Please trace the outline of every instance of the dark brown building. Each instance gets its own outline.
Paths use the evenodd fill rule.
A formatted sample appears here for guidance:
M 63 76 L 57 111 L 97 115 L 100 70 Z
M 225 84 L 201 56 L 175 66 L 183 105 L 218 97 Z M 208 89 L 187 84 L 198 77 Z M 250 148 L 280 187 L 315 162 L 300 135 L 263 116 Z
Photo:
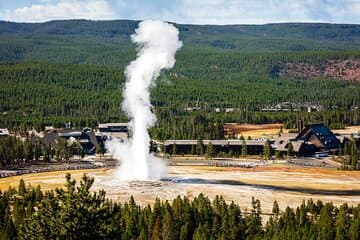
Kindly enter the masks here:
M 292 133 L 288 134 L 283 134 L 276 140 L 274 145 L 275 149 L 281 152 L 287 152 L 290 143 L 292 144 L 293 148 L 295 154 L 299 156 L 307 156 L 315 154 L 317 152 L 323 152 L 334 153 L 338 151 L 340 147 L 340 142 L 338 138 L 322 123 L 316 123 L 314 124 L 309 124 L 304 128 L 297 134 Z
M 98 144 L 98 140 L 94 132 L 89 128 L 85 128 L 82 130 L 67 129 L 61 130 L 54 130 L 44 134 L 44 141 L 45 145 L 49 145 L 54 149 L 58 148 L 57 147 L 57 139 L 60 137 L 65 139 L 68 140 L 71 138 L 73 138 L 78 141 L 81 146 L 82 150 L 84 154 L 94 154 L 96 151 L 96 147 Z
M 214 152 L 221 152 L 228 153 L 231 151 L 236 154 L 241 154 L 243 144 L 243 140 L 202 140 L 203 147 L 205 148 L 210 142 L 213 146 Z M 166 140 L 164 143 L 164 149 L 165 153 L 172 153 L 175 144 L 176 154 L 193 154 L 199 141 L 195 140 Z M 264 146 L 266 141 L 249 140 L 245 141 L 247 149 L 247 154 L 252 155 L 258 155 L 263 153 Z

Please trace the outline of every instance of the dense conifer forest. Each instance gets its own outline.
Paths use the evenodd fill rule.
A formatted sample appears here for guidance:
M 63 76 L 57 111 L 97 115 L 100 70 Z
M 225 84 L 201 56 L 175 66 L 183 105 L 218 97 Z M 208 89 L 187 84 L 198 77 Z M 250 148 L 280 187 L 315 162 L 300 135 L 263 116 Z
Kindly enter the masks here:
M 360 124 L 360 82 L 327 77 L 306 78 L 280 74 L 282 68 L 285 63 L 309 63 L 321 68 L 322 63 L 331 60 L 358 60 L 360 56 L 360 25 L 314 24 L 287 24 L 213 26 L 177 25 L 184 46 L 177 55 L 177 63 L 172 71 L 164 71 L 152 89 L 152 103 L 158 119 L 158 124 L 151 132 L 152 136 L 158 139 L 177 138 L 196 138 L 199 134 L 206 138 L 211 138 L 211 132 L 216 125 L 223 122 L 256 123 L 284 122 L 286 127 L 293 128 L 300 117 L 305 123 L 322 121 L 331 128 L 339 128 L 353 124 Z M 123 73 L 124 67 L 135 58 L 135 46 L 131 44 L 130 37 L 137 25 L 137 21 L 89 21 L 76 20 L 72 21 L 57 21 L 35 24 L 25 24 L 6 22 L 0 22 L 0 127 L 7 127 L 14 130 L 22 130 L 34 127 L 40 130 L 46 125 L 63 126 L 65 122 L 71 121 L 75 127 L 94 126 L 101 122 L 127 121 L 126 117 L 121 109 L 121 91 L 125 80 Z M 277 105 L 282 102 L 290 102 L 302 105 L 316 104 L 322 106 L 322 111 L 307 113 L 306 108 L 292 109 L 286 112 L 265 112 L 260 110 Z
M 48 191 L 42 191 L 40 187 L 32 187 L 21 180 L 17 189 L 11 187 L 6 191 L 0 194 L 0 228 L 1 239 L 137 239 L 257 239 L 320 239 L 324 240 L 339 239 L 356 240 L 360 238 L 360 205 L 351 207 L 345 204 L 335 208 L 331 203 L 314 202 L 310 199 L 296 208 L 281 209 L 275 200 L 272 212 L 264 214 L 261 209 L 261 202 L 255 198 L 251 199 L 251 208 L 245 211 L 234 202 L 228 203 L 221 197 L 217 197 L 211 201 L 201 194 L 192 200 L 179 197 L 170 202 L 157 199 L 153 205 L 139 206 L 132 197 L 128 202 L 120 204 L 107 199 L 104 191 L 90 192 L 94 179 L 84 175 L 81 181 L 77 184 L 68 173 L 65 188 Z M 268 220 L 264 220 L 265 215 Z
M 322 121 L 331 128 L 340 128 L 347 125 L 360 124 L 360 81 L 318 75 L 310 77 L 282 74 L 285 64 L 311 66 L 317 69 L 324 69 L 324 62 L 335 61 L 358 61 L 360 57 L 360 25 L 332 24 L 307 24 L 290 23 L 284 24 L 215 26 L 207 25 L 177 25 L 184 46 L 177 55 L 177 63 L 172 70 L 163 72 L 151 92 L 152 105 L 158 119 L 157 125 L 149 131 L 154 139 L 215 139 L 224 138 L 222 123 L 227 122 L 250 123 L 284 123 L 286 128 L 294 128 L 300 118 L 306 123 Z M 79 184 L 67 174 L 65 188 L 48 191 L 41 190 L 40 186 L 29 186 L 22 179 L 17 188 L 10 187 L 0 194 L 0 239 L 214 239 L 285 239 L 334 239 L 355 240 L 360 239 L 360 205 L 354 206 L 343 205 L 338 207 L 330 203 L 308 201 L 295 208 L 281 209 L 275 201 L 272 212 L 263 212 L 258 198 L 249 199 L 250 209 L 241 209 L 235 202 L 226 202 L 220 195 L 212 200 L 201 194 L 193 199 L 179 197 L 170 202 L 157 199 L 153 205 L 139 206 L 133 198 L 124 203 L 115 203 L 106 198 L 105 191 L 90 192 L 94 179 L 85 174 Z M 71 121 L 74 127 L 94 127 L 101 122 L 128 121 L 121 109 L 122 91 L 125 80 L 123 73 L 125 66 L 135 58 L 135 46 L 129 41 L 138 21 L 97 21 L 71 20 L 31 24 L 0 21 L 0 126 L 15 131 L 21 131 L 32 128 L 42 131 L 47 124 L 62 128 L 65 122 Z M 78 148 L 69 148 L 64 141 L 56 154 L 49 148 L 42 148 L 35 136 L 28 136 L 24 142 L 13 136 L 0 138 L 0 161 L 3 166 L 43 159 L 48 162 L 54 154 L 65 160 L 74 154 L 78 154 Z M 341 150 L 347 162 L 342 168 L 356 169 L 357 164 L 355 142 L 348 142 Z M 292 103 L 286 111 L 266 111 L 284 102 Z M 213 155 L 212 145 L 205 148 L 193 149 L 200 154 Z M 308 105 L 320 106 L 320 111 L 308 112 Z M 267 147 L 264 156 L 271 154 Z

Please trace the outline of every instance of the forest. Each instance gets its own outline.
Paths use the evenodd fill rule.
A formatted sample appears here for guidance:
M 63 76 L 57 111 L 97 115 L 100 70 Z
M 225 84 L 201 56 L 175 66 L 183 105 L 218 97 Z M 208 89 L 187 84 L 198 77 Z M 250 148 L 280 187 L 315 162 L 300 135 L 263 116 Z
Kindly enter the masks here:
M 177 24 L 184 46 L 177 55 L 177 63 L 172 70 L 163 72 L 151 92 L 152 105 L 158 119 L 157 125 L 151 129 L 151 136 L 156 139 L 196 139 L 200 134 L 204 139 L 211 138 L 215 127 L 225 122 L 250 123 L 284 123 L 286 128 L 295 128 L 299 118 L 306 122 L 323 122 L 331 128 L 341 128 L 347 125 L 360 124 L 360 82 L 327 77 L 309 78 L 280 74 L 282 67 L 285 63 L 308 63 L 320 68 L 323 62 L 334 60 L 342 61 L 360 58 L 360 25 L 316 24 L 281 24 L 213 26 L 181 25 Z M 123 72 L 126 65 L 135 58 L 135 47 L 130 41 L 130 37 L 137 25 L 137 21 L 55 21 L 38 24 L 23 24 L 0 21 L 0 126 L 16 131 L 34 128 L 41 130 L 47 125 L 62 127 L 68 120 L 76 127 L 96 127 L 99 122 L 116 122 L 129 120 L 121 110 L 122 90 L 125 81 Z M 319 112 L 307 112 L 306 108 L 295 109 L 279 112 L 265 112 L 261 110 L 284 102 L 323 106 Z M 189 112 L 185 109 L 196 109 Z
M 222 124 L 227 122 L 246 123 L 283 123 L 287 129 L 295 128 L 300 118 L 304 122 L 323 122 L 332 129 L 360 123 L 360 81 L 332 77 L 282 74 L 284 65 L 315 66 L 315 70 L 324 68 L 323 62 L 354 60 L 360 60 L 360 25 L 308 23 L 286 23 L 282 24 L 217 26 L 207 25 L 185 25 L 177 24 L 184 46 L 176 56 L 177 62 L 173 69 L 163 72 L 151 90 L 152 106 L 159 122 L 149 131 L 153 139 L 220 139 L 224 137 Z M 191 199 L 179 196 L 172 201 L 161 201 L 157 199 L 152 205 L 140 205 L 131 197 L 128 202 L 120 203 L 107 199 L 104 189 L 96 192 L 90 191 L 95 179 L 85 175 L 78 183 L 67 174 L 65 188 L 45 191 L 38 186 L 32 186 L 21 180 L 18 187 L 10 187 L 5 191 L 0 191 L 0 239 L 214 239 L 275 240 L 320 239 L 355 240 L 360 239 L 360 206 L 335 206 L 331 203 L 309 200 L 294 208 L 288 207 L 281 209 L 275 200 L 272 212 L 262 212 L 261 201 L 255 198 L 249 199 L 249 209 L 241 209 L 235 202 L 226 202 L 221 195 L 211 200 L 202 194 Z M 129 121 L 121 109 L 122 91 L 125 81 L 123 70 L 136 56 L 136 47 L 131 43 L 130 37 L 139 22 L 126 20 L 108 21 L 67 20 L 41 23 L 16 23 L 0 21 L 0 126 L 22 134 L 29 129 L 44 130 L 45 126 L 63 127 L 69 120 L 75 128 L 96 127 L 98 123 Z M 64 161 L 79 151 L 78 147 L 70 148 L 64 141 L 56 152 L 46 147 L 35 136 L 27 136 L 23 142 L 14 136 L 0 138 L 0 162 L 3 167 L 41 160 L 48 161 L 52 159 Z M 343 169 L 355 169 L 359 158 L 354 142 L 349 142 L 339 154 L 344 160 Z M 262 110 L 272 108 L 284 102 L 292 103 L 298 107 L 276 112 Z M 195 149 L 197 154 L 211 157 L 215 154 L 210 146 Z M 307 105 L 321 106 L 320 111 L 308 112 Z M 267 158 L 271 153 L 268 146 L 263 155 Z M 247 154 L 245 149 L 241 154 Z
M 102 190 L 95 192 L 89 191 L 95 179 L 84 174 L 79 184 L 67 174 L 65 188 L 48 191 L 42 191 L 40 186 L 30 186 L 21 179 L 18 188 L 9 187 L 7 191 L 0 193 L 0 235 L 1 239 L 102 239 L 192 239 L 275 239 L 279 240 L 298 239 L 320 239 L 324 240 L 341 239 L 356 240 L 360 238 L 360 205 L 351 207 L 346 204 L 337 207 L 329 203 L 315 202 L 311 199 L 294 208 L 280 209 L 278 203 L 274 202 L 272 212 L 264 214 L 261 209 L 261 202 L 256 198 L 249 199 L 252 208 L 243 210 L 234 202 L 228 203 L 219 195 L 212 200 L 201 194 L 191 200 L 185 197 L 178 197 L 171 202 L 156 200 L 153 205 L 139 206 L 132 197 L 126 203 L 115 203 L 106 198 L 106 193 Z M 266 215 L 268 220 L 263 220 Z

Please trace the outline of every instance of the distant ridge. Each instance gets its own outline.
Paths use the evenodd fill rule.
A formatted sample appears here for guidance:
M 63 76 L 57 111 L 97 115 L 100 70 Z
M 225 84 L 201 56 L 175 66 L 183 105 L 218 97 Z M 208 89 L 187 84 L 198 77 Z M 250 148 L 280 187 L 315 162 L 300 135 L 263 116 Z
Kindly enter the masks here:
M 272 23 L 261 25 L 200 25 L 176 24 L 183 36 L 186 37 L 190 34 L 201 34 L 214 36 L 221 34 L 225 34 L 234 38 L 243 36 L 252 37 L 264 37 L 290 39 L 326 40 L 335 41 L 352 41 L 350 42 L 360 41 L 360 24 L 343 24 L 321 23 L 295 23 Z M 42 23 L 18 23 L 14 22 L 0 21 L 0 36 L 9 35 L 27 35 L 31 34 L 50 35 L 74 35 L 79 36 L 83 35 L 111 37 L 118 35 L 128 35 L 132 34 L 139 21 L 129 20 L 91 21 L 93 20 L 56 20 Z

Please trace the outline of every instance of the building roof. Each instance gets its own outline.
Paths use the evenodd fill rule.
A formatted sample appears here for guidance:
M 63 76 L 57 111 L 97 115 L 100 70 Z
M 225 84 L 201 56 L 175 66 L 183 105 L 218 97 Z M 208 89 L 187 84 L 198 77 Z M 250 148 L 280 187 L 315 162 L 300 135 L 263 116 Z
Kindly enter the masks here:
M 57 132 L 55 131 L 51 131 L 53 132 L 45 133 L 44 136 L 43 140 L 45 144 L 45 145 L 49 146 L 49 144 L 52 148 L 56 148 L 57 146 L 56 140 L 58 137 L 59 136 Z
M 80 137 L 82 133 L 82 131 L 81 130 L 67 129 L 65 130 L 61 130 L 57 131 L 58 135 L 61 137 Z
M 283 151 L 287 151 L 287 146 L 289 142 L 295 140 L 297 135 L 299 134 L 295 133 L 281 133 L 281 135 L 275 140 L 274 147 L 277 149 L 275 150 Z
M 100 123 L 98 126 L 98 128 L 102 128 L 115 127 L 120 126 L 125 127 L 129 126 L 129 123 Z
M 322 123 L 316 123 L 314 124 L 310 124 L 305 127 L 298 135 L 296 138 L 298 140 L 306 140 L 311 142 L 318 148 L 323 148 L 330 149 L 339 148 L 340 143 L 336 136 Z
M 0 128 L 0 136 L 8 136 L 9 134 L 9 130 L 6 128 Z
M 206 145 L 210 143 L 213 145 L 219 145 L 223 146 L 228 145 L 241 145 L 243 144 L 243 140 L 240 140 L 235 139 L 231 140 L 204 140 L 202 141 L 204 145 Z M 170 145 L 176 144 L 177 145 L 196 145 L 198 141 L 199 140 L 166 140 L 164 143 L 165 146 Z M 248 145 L 264 145 L 266 141 L 264 140 L 247 140 L 244 142 Z
M 337 139 L 341 142 L 339 143 L 343 143 L 348 140 L 351 139 L 351 134 L 343 134 L 341 135 L 336 135 Z
M 43 140 L 46 145 L 50 145 L 54 149 L 58 148 L 57 138 L 61 137 L 65 138 L 72 137 L 77 138 L 79 142 L 85 153 L 91 153 L 95 151 L 95 148 L 98 143 L 96 136 L 94 132 L 71 130 L 62 130 L 60 131 L 52 131 L 48 133 L 45 133 L 44 136 Z
M 298 153 L 298 151 L 299 153 L 301 148 L 304 144 L 304 143 L 303 141 L 291 141 L 291 143 L 293 147 L 293 151 Z

